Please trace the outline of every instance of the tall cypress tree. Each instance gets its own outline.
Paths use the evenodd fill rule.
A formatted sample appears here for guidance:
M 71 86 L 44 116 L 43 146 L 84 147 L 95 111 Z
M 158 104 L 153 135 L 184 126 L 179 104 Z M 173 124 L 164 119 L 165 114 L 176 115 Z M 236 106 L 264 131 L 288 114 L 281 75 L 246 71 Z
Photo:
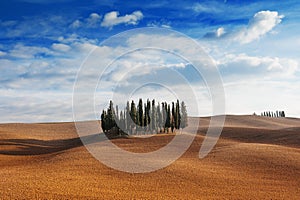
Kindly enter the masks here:
M 170 123 L 171 131 L 174 132 L 175 124 L 175 106 L 174 102 L 172 102 L 172 106 L 171 115 Z
M 116 106 L 116 111 L 115 116 L 115 120 L 118 121 L 119 117 L 119 109 L 117 104 Z
M 142 127 L 143 125 L 144 127 L 144 123 L 143 108 L 143 103 L 141 97 L 139 100 L 138 106 L 139 120 L 139 124 L 138 125 Z
M 105 132 L 106 132 L 105 122 L 106 118 L 106 114 L 104 110 L 103 109 L 101 116 L 101 127 L 104 133 Z
M 153 98 L 152 102 L 152 106 L 151 117 L 151 132 L 152 132 L 157 130 L 157 113 L 156 108 L 155 101 Z
M 178 99 L 176 103 L 175 114 L 175 120 L 174 118 L 175 122 L 175 128 L 178 129 L 180 128 L 180 123 L 181 119 L 180 110 L 179 100 Z
M 171 115 L 170 110 L 170 105 L 166 103 L 164 104 L 168 106 L 165 106 L 166 112 L 166 119 L 165 128 L 168 133 L 169 131 L 169 130 L 171 123 L 171 117 L 170 119 Z
M 110 100 L 109 107 L 107 114 L 108 115 L 107 118 L 107 129 L 109 130 L 116 126 L 115 119 L 114 120 L 115 114 L 114 108 L 113 106 L 113 102 L 111 101 Z
M 126 130 L 129 134 L 130 130 L 130 118 L 131 120 L 130 112 L 131 108 L 130 107 L 129 101 L 127 101 L 127 104 L 125 110 L 125 115 L 126 121 L 125 119 L 126 123 Z
M 131 125 L 131 135 L 132 133 L 132 129 L 136 127 L 135 124 L 136 126 L 137 118 L 137 113 L 135 104 L 133 100 L 132 99 L 131 106 L 130 116 L 132 120 Z
M 151 123 L 150 119 L 151 121 L 150 117 L 151 107 L 151 103 L 149 99 L 147 99 L 146 110 L 145 112 L 147 113 L 147 121 L 148 131 L 151 131 L 151 124 L 149 123 Z
M 121 131 L 124 131 L 125 129 L 125 121 L 123 113 L 123 111 L 121 111 L 120 114 L 119 123 L 119 127 Z
M 161 128 L 162 126 L 163 121 L 162 120 L 162 115 L 160 107 L 160 103 L 158 103 L 157 108 L 157 126 L 159 130 L 159 132 L 162 132 Z
M 147 105 L 145 102 L 144 107 L 144 111 L 145 109 L 144 116 L 144 130 L 146 133 L 147 129 L 148 122 L 147 109 Z
M 161 110 L 162 116 L 162 122 L 161 127 L 162 125 L 163 132 L 165 132 L 165 129 L 166 125 L 165 127 L 166 123 L 166 109 L 165 108 L 166 106 L 164 102 L 162 102 L 162 112 Z
M 188 123 L 187 114 L 187 112 L 186 106 L 183 100 L 181 103 L 181 120 L 180 124 L 181 128 L 183 128 L 187 127 Z

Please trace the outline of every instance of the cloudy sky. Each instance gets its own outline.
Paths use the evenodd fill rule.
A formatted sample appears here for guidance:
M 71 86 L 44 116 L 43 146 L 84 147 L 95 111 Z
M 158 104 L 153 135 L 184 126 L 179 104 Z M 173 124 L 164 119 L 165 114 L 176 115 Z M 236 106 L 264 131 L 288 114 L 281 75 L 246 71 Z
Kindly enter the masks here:
M 111 42 L 111 45 L 103 46 L 102 42 L 119 33 L 137 28 L 156 27 L 180 32 L 198 42 L 220 72 L 225 92 L 226 114 L 250 114 L 267 110 L 284 110 L 289 117 L 300 117 L 300 73 L 299 69 L 300 61 L 299 49 L 300 43 L 300 4 L 297 0 L 277 1 L 233 1 L 229 0 L 185 1 L 155 0 L 139 2 L 133 1 L 94 0 L 90 1 L 72 0 L 13 0 L 0 2 L 0 122 L 73 121 L 72 105 L 73 88 L 77 73 L 93 49 L 101 47 L 102 55 L 106 55 L 109 61 L 125 47 L 120 44 L 125 42 L 129 50 L 140 43 L 161 43 L 152 38 L 160 38 L 164 41 L 170 41 L 163 44 L 167 47 L 169 43 L 182 44 L 182 38 L 174 36 L 152 33 L 132 35 L 122 41 Z M 175 71 L 183 76 L 196 92 L 199 110 L 196 112 L 186 98 L 189 114 L 203 116 L 212 114 L 211 107 L 211 96 L 205 86 L 205 77 L 196 77 L 192 65 L 187 61 L 160 50 L 134 51 L 118 59 L 108 68 L 101 78 L 105 81 L 95 88 L 95 110 L 101 109 L 111 97 L 112 93 L 122 100 L 125 91 L 130 88 L 136 91 L 136 96 L 140 95 L 146 98 L 172 99 L 171 92 L 165 88 L 156 86 L 145 86 L 142 94 L 138 93 L 138 86 L 153 79 L 153 74 L 165 75 L 168 84 L 180 91 L 184 88 L 183 83 L 174 78 L 167 70 Z M 133 92 L 128 90 L 127 96 Z

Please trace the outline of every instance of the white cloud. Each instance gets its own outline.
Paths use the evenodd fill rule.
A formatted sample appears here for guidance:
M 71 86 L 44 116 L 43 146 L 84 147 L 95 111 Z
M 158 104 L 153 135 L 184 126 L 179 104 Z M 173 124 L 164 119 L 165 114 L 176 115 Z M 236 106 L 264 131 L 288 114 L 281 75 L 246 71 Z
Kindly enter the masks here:
M 72 22 L 72 24 L 68 27 L 75 29 L 76 29 L 83 26 L 90 28 L 96 28 L 101 25 L 100 24 L 100 23 L 102 16 L 96 13 L 92 13 L 89 15 L 90 16 L 86 18 L 81 21 L 78 19 Z
M 216 37 L 220 37 L 226 33 L 224 28 L 222 27 L 221 27 L 217 29 L 216 32 Z
M 39 91 L 39 92 L 27 90 L 21 90 L 1 89 L 0 87 L 0 91 L 2 95 L 2 98 L 0 98 L 0 111 L 2 114 L 0 118 L 1 123 L 12 122 L 45 122 L 54 121 L 52 122 L 61 121 L 72 121 L 72 96 L 71 92 L 47 91 Z
M 138 23 L 143 17 L 143 13 L 140 11 L 135 11 L 131 14 L 127 14 L 123 16 L 119 16 L 119 12 L 115 11 L 113 11 L 104 15 L 104 18 L 101 24 L 102 27 L 112 28 L 113 26 L 124 23 L 125 24 L 129 24 L 134 25 L 138 24 Z
M 97 27 L 98 24 L 100 24 L 100 21 L 102 17 L 98 14 L 96 13 L 91 13 L 89 17 L 86 19 L 87 25 L 89 27 Z
M 52 49 L 63 52 L 66 52 L 70 50 L 71 49 L 70 46 L 69 46 L 65 44 L 57 43 L 53 43 L 51 47 L 52 47 Z
M 220 71 L 225 70 L 231 74 L 231 75 L 244 74 L 247 76 L 251 76 L 251 75 L 263 77 L 267 78 L 282 77 L 293 77 L 299 68 L 299 63 L 294 59 L 274 57 L 251 56 L 244 54 L 225 54 L 222 59 L 215 61 L 220 67 Z
M 216 6 L 208 5 L 206 3 L 206 5 L 196 2 L 198 3 L 193 4 L 193 6 L 191 8 L 194 12 L 199 13 L 205 13 L 218 12 L 219 10 Z
M 5 56 L 7 53 L 3 51 L 0 50 L 0 56 Z
M 280 23 L 284 17 L 283 15 L 279 15 L 278 12 L 274 11 L 270 11 L 266 10 L 268 11 L 263 11 L 257 12 L 249 22 L 248 26 L 240 31 L 236 34 L 235 39 L 236 40 L 240 41 L 242 43 L 249 43 L 253 41 L 258 39 L 263 36 L 267 33 L 271 31 L 274 27 Z
M 52 55 L 53 53 L 51 50 L 45 47 L 31 46 L 26 46 L 20 43 L 21 44 L 16 44 L 13 48 L 13 49 L 9 51 L 9 55 L 18 58 L 28 59 L 32 58 L 39 57 L 40 54 Z
M 74 80 L 76 73 L 85 57 L 92 49 L 96 47 L 97 41 L 81 38 L 74 34 L 67 37 L 59 37 L 50 49 L 32 46 L 16 45 L 13 52 L 15 56 L 22 53 L 27 60 L 21 59 L 19 63 L 15 60 L 8 60 L 0 59 L 0 70 L 3 75 L 1 81 L 0 91 L 5 92 L 6 88 L 12 92 L 0 98 L 0 109 L 3 116 L 0 121 L 24 121 L 28 120 L 41 121 L 50 121 L 68 120 L 72 117 L 71 108 L 71 94 L 61 95 L 61 91 L 72 92 Z M 219 66 L 221 71 L 226 70 L 230 73 L 224 75 L 228 106 L 228 111 L 235 113 L 251 113 L 270 108 L 265 106 L 272 105 L 269 110 L 276 109 L 286 110 L 288 114 L 298 115 L 299 110 L 292 110 L 300 100 L 297 94 L 299 86 L 288 83 L 299 68 L 299 61 L 273 56 L 256 56 L 244 54 L 225 54 L 215 61 Z M 100 91 L 98 103 L 107 103 L 107 89 L 113 88 L 114 84 L 124 77 L 134 79 L 128 83 L 138 87 L 146 82 L 142 79 L 143 75 L 150 80 L 155 73 L 162 77 L 156 77 L 156 80 L 169 81 L 164 77 L 173 76 L 169 73 L 165 74 L 160 73 L 163 68 L 171 71 L 174 68 L 181 71 L 186 67 L 186 63 L 172 60 L 160 52 L 136 51 L 124 59 L 115 62 L 116 70 L 111 73 L 107 81 L 110 85 L 101 85 L 105 90 Z M 152 46 L 158 45 L 164 47 L 172 46 L 175 50 L 182 49 L 192 56 L 199 56 L 199 52 L 190 48 L 188 40 L 170 35 L 161 35 L 153 33 L 132 35 L 125 45 L 128 49 L 133 49 L 141 44 Z M 211 115 L 209 94 L 205 93 L 203 88 L 199 89 L 199 83 L 192 85 L 200 94 L 198 101 L 201 115 Z M 125 47 L 115 46 L 104 46 L 100 51 L 109 60 L 120 54 L 120 50 Z M 42 57 L 37 59 L 35 55 L 41 53 L 45 53 L 53 55 L 62 55 L 57 51 L 69 49 L 68 57 L 56 57 L 48 60 Z M 84 73 L 93 79 L 98 78 L 94 72 L 99 66 L 99 58 L 95 57 L 89 60 L 97 68 Z M 150 97 L 163 95 L 164 99 L 173 99 L 160 90 L 155 91 L 151 90 L 146 94 Z M 265 87 L 259 86 L 265 84 L 265 80 L 269 81 L 278 80 L 276 85 L 269 84 Z M 278 100 L 272 101 L 273 96 L 278 95 L 278 91 L 284 91 Z M 217 29 L 216 36 L 226 34 L 224 29 Z M 170 84 L 173 88 L 180 87 L 176 78 L 175 83 Z M 289 104 L 283 104 L 284 96 L 289 99 Z M 197 115 L 196 111 L 191 109 L 188 114 Z M 32 88 L 34 94 L 25 91 Z M 191 101 L 187 100 L 187 105 L 193 105 Z M 256 88 L 262 88 L 257 94 Z M 54 99 L 51 92 L 57 94 Z M 28 102 L 28 106 L 22 103 L 22 101 Z M 280 80 L 285 80 L 280 87 Z M 234 85 L 238 84 L 238 86 L 229 85 L 230 81 Z M 239 85 L 240 80 L 246 81 Z M 253 84 L 246 85 L 247 81 Z M 181 91 L 180 89 L 174 89 L 174 91 Z M 52 112 L 56 109 L 60 112 Z M 137 67 L 136 71 L 131 69 Z M 259 84 L 254 83 L 258 80 Z M 122 86 L 121 90 L 127 85 Z
M 156 27 L 167 28 L 171 28 L 171 22 L 163 19 L 159 20 L 161 21 L 154 21 L 147 23 L 147 26 L 150 27 Z
M 79 28 L 82 24 L 79 20 L 75 20 L 70 26 L 70 27 L 75 29 Z
M 283 15 L 279 15 L 278 12 L 274 11 L 270 11 L 266 10 L 268 11 L 261 11 L 256 13 L 249 21 L 248 25 L 242 28 L 241 29 L 228 31 L 228 27 L 226 32 L 224 27 L 220 27 L 216 30 L 211 32 L 206 33 L 203 38 L 208 38 L 221 39 L 223 38 L 228 39 L 231 41 L 237 41 L 241 43 L 242 44 L 246 44 L 259 39 L 268 33 L 274 33 L 274 28 L 281 22 L 284 17 Z
M 206 33 L 204 36 L 204 38 L 211 38 L 216 39 L 221 38 L 225 36 L 226 32 L 224 27 L 219 27 L 219 28 L 211 32 Z

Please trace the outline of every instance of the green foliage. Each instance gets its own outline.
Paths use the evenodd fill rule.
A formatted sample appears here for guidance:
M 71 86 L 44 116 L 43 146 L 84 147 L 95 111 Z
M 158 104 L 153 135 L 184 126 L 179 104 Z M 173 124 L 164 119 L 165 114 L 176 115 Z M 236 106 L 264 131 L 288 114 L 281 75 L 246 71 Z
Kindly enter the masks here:
M 173 133 L 177 129 L 181 128 L 185 128 L 187 125 L 187 112 L 186 107 L 184 102 L 180 103 L 178 99 L 175 104 L 173 101 L 171 105 L 166 102 L 155 104 L 155 100 L 153 98 L 152 102 L 148 99 L 144 105 L 142 99 L 139 100 L 137 108 L 134 101 L 132 99 L 131 104 L 127 101 L 125 109 L 120 111 L 117 105 L 115 109 L 112 101 L 109 102 L 109 106 L 107 110 L 103 110 L 101 116 L 101 125 L 103 132 L 108 133 L 112 128 L 119 130 L 118 132 L 123 131 L 132 134 L 135 129 L 135 133 L 142 131 L 145 133 L 162 132 L 169 132 L 170 128 Z

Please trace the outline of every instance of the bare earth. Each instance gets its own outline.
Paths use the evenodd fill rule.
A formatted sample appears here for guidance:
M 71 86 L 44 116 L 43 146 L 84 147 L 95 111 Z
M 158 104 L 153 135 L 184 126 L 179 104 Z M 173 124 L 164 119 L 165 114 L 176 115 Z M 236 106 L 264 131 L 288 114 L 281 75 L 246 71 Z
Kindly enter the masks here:
M 0 199 L 300 199 L 300 119 L 282 118 L 270 118 L 254 116 L 227 116 L 225 126 L 220 139 L 210 154 L 202 160 L 198 158 L 199 151 L 210 118 L 201 118 L 199 131 L 189 150 L 179 159 L 168 167 L 151 173 L 141 174 L 133 174 L 117 171 L 107 167 L 92 156 L 81 143 L 73 123 L 16 124 L 0 124 Z M 167 144 L 175 135 L 165 134 L 145 139 L 140 138 L 114 139 L 113 142 L 124 149 L 135 152 L 149 152 Z

